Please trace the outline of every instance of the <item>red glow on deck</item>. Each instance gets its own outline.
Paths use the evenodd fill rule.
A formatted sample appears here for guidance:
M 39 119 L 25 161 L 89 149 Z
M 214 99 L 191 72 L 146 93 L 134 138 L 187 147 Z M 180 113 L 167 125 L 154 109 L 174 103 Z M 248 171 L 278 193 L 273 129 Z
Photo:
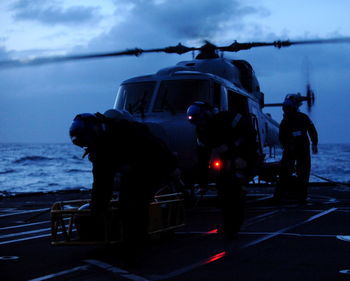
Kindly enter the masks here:
M 206 234 L 217 234 L 218 233 L 218 229 L 214 229 L 212 230 L 211 230 L 205 233 Z
M 226 252 L 224 251 L 222 252 L 221 252 L 209 258 L 207 258 L 209 259 L 205 261 L 204 264 L 207 264 L 213 262 L 222 258 L 226 255 Z

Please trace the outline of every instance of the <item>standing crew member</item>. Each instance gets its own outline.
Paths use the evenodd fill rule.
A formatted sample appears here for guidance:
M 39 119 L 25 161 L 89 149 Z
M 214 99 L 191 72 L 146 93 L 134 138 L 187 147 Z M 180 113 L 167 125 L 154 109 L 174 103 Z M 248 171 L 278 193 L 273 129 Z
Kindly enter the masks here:
M 148 208 L 155 192 L 168 178 L 171 173 L 176 169 L 176 161 L 175 157 L 163 142 L 158 138 L 151 134 L 147 126 L 141 123 L 130 120 L 129 116 L 124 112 L 109 109 L 105 114 L 114 118 L 109 118 L 99 113 L 94 114 L 84 113 L 76 116 L 70 128 L 70 134 L 73 144 L 85 148 L 93 167 L 93 181 L 91 199 L 91 212 L 95 221 L 99 221 L 108 214 L 109 203 L 111 199 L 116 173 L 121 173 L 119 202 L 123 227 L 123 239 L 126 245 L 125 254 L 129 254 L 131 259 L 147 235 L 148 221 Z
M 279 201 L 286 190 L 293 181 L 293 177 L 292 176 L 295 169 L 296 176 L 297 194 L 297 200 L 302 204 L 306 204 L 307 194 L 307 188 L 309 180 L 311 166 L 310 147 L 309 136 L 312 143 L 312 151 L 315 155 L 318 151 L 318 136 L 317 131 L 313 123 L 307 115 L 298 111 L 301 104 L 300 95 L 296 94 L 292 95 L 287 95 L 283 104 L 284 115 L 280 125 L 279 133 L 279 137 L 283 150 L 283 154 L 281 162 L 280 184 L 276 189 L 274 197 L 275 200 Z
M 239 231 L 244 220 L 244 209 L 245 193 L 242 187 L 249 181 L 253 167 L 257 158 L 257 151 L 256 132 L 251 121 L 247 116 L 237 113 L 225 111 L 219 112 L 206 103 L 197 101 L 190 106 L 187 111 L 188 120 L 196 126 L 198 162 L 199 162 L 201 182 L 202 183 L 208 179 L 208 168 L 211 157 L 217 156 L 221 159 L 223 163 L 217 184 L 218 188 L 218 197 L 223 219 L 222 231 L 227 237 L 231 239 L 235 237 Z

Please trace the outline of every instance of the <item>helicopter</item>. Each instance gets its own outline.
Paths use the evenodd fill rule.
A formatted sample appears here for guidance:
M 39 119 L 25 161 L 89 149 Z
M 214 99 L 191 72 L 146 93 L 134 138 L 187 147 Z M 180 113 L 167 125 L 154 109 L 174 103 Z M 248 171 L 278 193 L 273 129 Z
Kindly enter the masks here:
M 146 53 L 162 53 L 182 55 L 189 52 L 198 53 L 193 60 L 181 61 L 175 65 L 158 70 L 155 74 L 135 77 L 126 80 L 121 83 L 116 96 L 113 108 L 128 111 L 135 120 L 146 123 L 155 134 L 164 140 L 179 159 L 179 165 L 184 174 L 186 180 L 193 181 L 193 172 L 196 166 L 195 148 L 196 144 L 195 131 L 194 127 L 186 120 L 186 108 L 195 101 L 204 101 L 221 111 L 234 111 L 250 116 L 257 133 L 257 140 L 261 155 L 271 154 L 274 149 L 279 146 L 278 133 L 279 123 L 272 118 L 270 114 L 264 112 L 264 108 L 271 106 L 281 106 L 281 103 L 265 103 L 265 94 L 261 91 L 258 79 L 251 64 L 245 60 L 224 58 L 224 53 L 231 52 L 237 52 L 254 48 L 271 46 L 277 48 L 288 47 L 294 45 L 350 42 L 350 38 L 337 38 L 335 39 L 325 39 L 298 41 L 284 41 L 241 43 L 236 41 L 226 46 L 217 46 L 207 41 L 200 47 L 187 47 L 181 44 L 169 47 L 145 50 L 137 48 L 119 52 L 39 58 L 28 60 L 12 60 L 0 62 L 0 68 L 35 65 L 76 60 L 94 59 L 121 56 L 139 56 Z M 308 82 L 305 96 L 298 95 L 300 102 L 306 102 L 310 111 L 316 97 Z
M 191 182 L 196 165 L 196 140 L 194 127 L 187 121 L 186 112 L 188 106 L 195 101 L 203 101 L 219 111 L 234 111 L 245 115 L 249 115 L 257 133 L 258 152 L 264 159 L 266 154 L 272 155 L 274 150 L 280 145 L 278 136 L 279 124 L 267 113 L 262 112 L 264 107 L 273 106 L 282 106 L 282 104 L 264 104 L 264 92 L 261 92 L 259 82 L 251 65 L 246 60 L 231 60 L 219 55 L 217 51 L 238 50 L 254 47 L 255 43 L 247 44 L 234 43 L 226 47 L 218 47 L 207 41 L 199 50 L 198 54 L 193 60 L 180 62 L 173 66 L 160 69 L 154 75 L 140 76 L 123 81 L 119 88 L 114 105 L 115 109 L 128 111 L 139 121 L 147 123 L 156 135 L 161 137 L 178 157 L 179 163 L 185 179 Z M 305 96 L 296 95 L 300 102 L 306 101 L 310 111 L 315 101 L 314 93 L 308 83 Z M 180 44 L 176 46 L 168 48 L 165 52 L 185 53 L 188 48 Z M 279 41 L 272 43 L 277 47 L 287 46 L 291 43 Z M 269 169 L 274 166 L 265 163 L 264 170 Z

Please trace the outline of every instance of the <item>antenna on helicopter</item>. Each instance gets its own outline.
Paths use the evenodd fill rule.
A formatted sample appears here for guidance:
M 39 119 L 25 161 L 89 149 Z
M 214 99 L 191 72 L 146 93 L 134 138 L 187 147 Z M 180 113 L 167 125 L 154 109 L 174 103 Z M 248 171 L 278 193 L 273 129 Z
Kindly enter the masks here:
M 200 56 L 211 58 L 218 56 L 216 51 L 227 52 L 236 52 L 253 48 L 259 47 L 272 46 L 278 48 L 286 47 L 294 45 L 313 44 L 336 43 L 350 43 L 350 37 L 343 37 L 345 38 L 322 39 L 298 41 L 290 41 L 288 40 L 284 41 L 262 42 L 240 43 L 236 41 L 227 46 L 216 46 L 207 41 L 202 47 L 189 47 L 185 46 L 180 43 L 175 46 L 171 46 L 163 48 L 150 49 L 146 50 L 138 48 L 128 49 L 124 51 L 105 53 L 86 54 L 80 55 L 81 54 L 64 56 L 42 57 L 30 59 L 16 59 L 0 61 L 0 68 L 6 68 L 28 66 L 62 62 L 79 60 L 96 59 L 109 57 L 124 56 L 139 56 L 144 53 L 158 53 L 162 52 L 172 54 L 170 53 L 183 54 L 193 51 L 200 51 Z

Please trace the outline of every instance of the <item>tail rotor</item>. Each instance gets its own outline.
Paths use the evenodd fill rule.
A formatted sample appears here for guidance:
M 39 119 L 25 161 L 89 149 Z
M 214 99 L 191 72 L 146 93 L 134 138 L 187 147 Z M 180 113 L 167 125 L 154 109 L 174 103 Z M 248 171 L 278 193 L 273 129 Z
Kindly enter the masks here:
M 309 113 L 310 113 L 313 106 L 314 106 L 315 100 L 315 94 L 313 90 L 312 91 L 311 87 L 309 83 L 307 83 L 306 91 L 306 95 L 305 99 L 307 103 L 307 109 Z

